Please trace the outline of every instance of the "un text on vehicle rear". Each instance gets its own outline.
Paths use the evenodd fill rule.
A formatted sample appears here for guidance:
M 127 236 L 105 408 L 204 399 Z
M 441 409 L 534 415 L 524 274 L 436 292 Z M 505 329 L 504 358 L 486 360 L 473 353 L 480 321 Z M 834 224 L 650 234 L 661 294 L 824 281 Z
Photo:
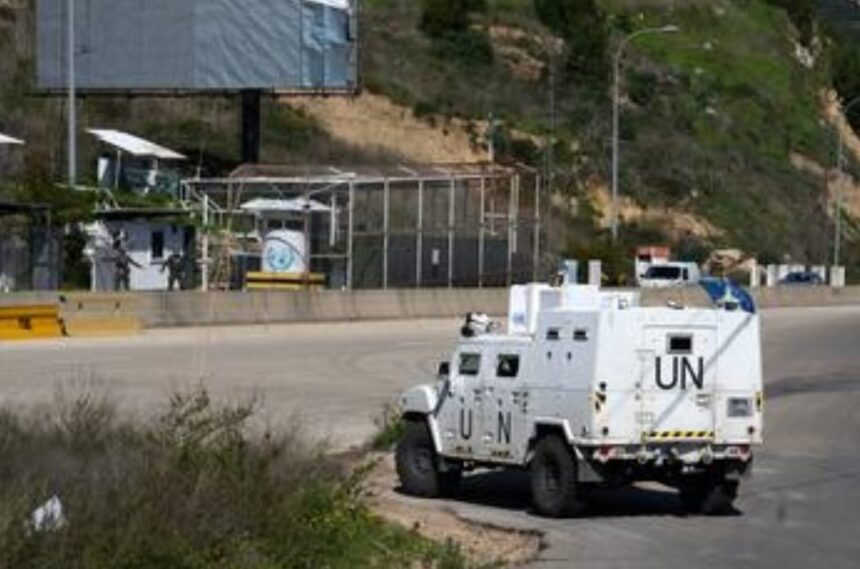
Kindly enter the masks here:
M 657 481 L 678 489 L 683 503 L 691 512 L 720 513 L 731 511 L 741 479 L 751 471 L 754 448 L 762 443 L 763 399 L 759 317 L 750 303 L 725 301 L 733 289 L 727 286 L 715 308 L 640 307 L 638 293 L 601 291 L 598 287 L 531 285 L 512 288 L 507 329 L 492 325 L 485 317 L 470 317 L 448 360 L 440 364 L 438 382 L 409 390 L 399 399 L 408 428 L 395 456 L 403 489 L 417 496 L 434 497 L 455 490 L 463 473 L 476 468 L 497 467 L 529 468 L 535 511 L 552 517 L 583 514 L 591 491 L 597 488 L 618 487 L 641 481 Z

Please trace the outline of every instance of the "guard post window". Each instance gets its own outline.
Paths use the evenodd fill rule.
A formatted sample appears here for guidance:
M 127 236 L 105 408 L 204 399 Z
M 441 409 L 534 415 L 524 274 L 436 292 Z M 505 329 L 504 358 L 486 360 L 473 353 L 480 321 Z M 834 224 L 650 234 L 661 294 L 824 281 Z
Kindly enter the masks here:
M 476 376 L 480 373 L 481 355 L 473 353 L 463 353 L 460 354 L 458 371 L 461 376 Z
M 516 378 L 518 375 L 520 364 L 520 359 L 518 355 L 499 355 L 497 367 L 497 377 L 502 378 Z

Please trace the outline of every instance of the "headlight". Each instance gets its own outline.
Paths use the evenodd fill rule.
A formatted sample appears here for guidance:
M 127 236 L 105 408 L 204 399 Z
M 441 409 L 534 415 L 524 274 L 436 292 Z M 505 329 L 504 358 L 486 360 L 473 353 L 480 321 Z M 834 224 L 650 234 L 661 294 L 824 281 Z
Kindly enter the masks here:
M 753 400 L 750 398 L 730 398 L 728 401 L 728 406 L 727 413 L 729 418 L 745 418 L 753 416 Z

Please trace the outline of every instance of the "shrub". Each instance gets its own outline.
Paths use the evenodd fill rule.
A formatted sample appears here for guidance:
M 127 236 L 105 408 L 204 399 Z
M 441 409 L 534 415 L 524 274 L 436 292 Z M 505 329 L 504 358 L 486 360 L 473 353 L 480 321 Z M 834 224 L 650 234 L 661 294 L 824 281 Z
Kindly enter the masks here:
M 147 426 L 121 423 L 111 404 L 99 397 L 85 396 L 60 404 L 52 412 L 25 416 L 0 411 L 0 567 L 234 568 L 325 567 L 377 566 L 381 567 L 461 565 L 463 561 L 454 547 L 437 545 L 403 529 L 386 524 L 369 512 L 360 499 L 364 471 L 351 474 L 318 448 L 307 444 L 294 431 L 279 435 L 250 436 L 248 423 L 255 409 L 251 403 L 217 408 L 204 390 L 173 397 L 162 418 Z M 31 512 L 53 495 L 61 497 L 67 523 L 54 531 L 36 532 L 27 522 Z

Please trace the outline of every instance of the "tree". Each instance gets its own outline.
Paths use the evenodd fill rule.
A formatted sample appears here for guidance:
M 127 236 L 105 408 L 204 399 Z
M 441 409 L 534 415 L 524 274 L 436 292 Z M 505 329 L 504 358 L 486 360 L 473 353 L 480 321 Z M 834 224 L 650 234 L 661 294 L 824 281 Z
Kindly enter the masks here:
M 541 22 L 554 33 L 565 40 L 567 53 L 566 68 L 571 77 L 584 77 L 601 80 L 606 78 L 608 69 L 607 61 L 608 33 L 605 14 L 598 6 L 596 0 L 534 0 L 535 10 Z
M 467 32 L 471 25 L 471 13 L 485 9 L 485 0 L 422 0 L 422 10 L 419 28 L 430 37 L 439 38 L 447 35 Z

